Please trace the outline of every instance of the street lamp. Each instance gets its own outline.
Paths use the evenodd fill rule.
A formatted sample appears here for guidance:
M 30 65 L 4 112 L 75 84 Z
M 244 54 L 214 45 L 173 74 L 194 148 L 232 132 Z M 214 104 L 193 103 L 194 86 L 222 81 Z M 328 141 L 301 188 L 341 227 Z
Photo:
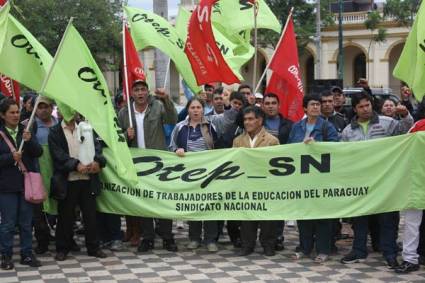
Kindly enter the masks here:
M 343 83 L 344 73 L 344 65 L 343 36 L 342 14 L 343 12 L 343 0 L 338 0 L 339 7 L 338 16 L 338 47 L 339 51 L 338 62 L 338 79 L 342 81 Z

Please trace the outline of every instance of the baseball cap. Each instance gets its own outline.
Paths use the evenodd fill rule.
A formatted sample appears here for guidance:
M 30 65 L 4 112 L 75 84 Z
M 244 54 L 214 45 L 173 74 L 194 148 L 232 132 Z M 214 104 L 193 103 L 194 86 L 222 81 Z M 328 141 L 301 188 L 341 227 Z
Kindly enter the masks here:
M 139 84 L 143 85 L 147 88 L 149 88 L 149 87 L 146 81 L 142 80 L 138 79 L 140 80 L 137 80 L 133 81 L 132 86 L 132 88 L 135 86 Z

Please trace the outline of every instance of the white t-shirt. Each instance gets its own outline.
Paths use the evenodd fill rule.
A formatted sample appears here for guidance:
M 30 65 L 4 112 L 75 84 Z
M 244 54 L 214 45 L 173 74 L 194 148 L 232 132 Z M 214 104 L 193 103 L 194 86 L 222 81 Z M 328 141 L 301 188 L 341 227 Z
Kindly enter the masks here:
M 135 117 L 137 129 L 137 136 L 138 148 L 146 148 L 145 144 L 144 127 L 144 119 L 147 107 L 143 112 L 138 112 L 135 107 L 134 102 L 133 104 L 133 108 L 135 113 Z

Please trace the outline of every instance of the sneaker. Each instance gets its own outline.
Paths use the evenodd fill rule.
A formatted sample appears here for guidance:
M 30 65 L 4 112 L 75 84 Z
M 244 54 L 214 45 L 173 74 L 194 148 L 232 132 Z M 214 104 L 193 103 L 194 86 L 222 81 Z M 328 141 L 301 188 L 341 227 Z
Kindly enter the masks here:
M 210 252 L 216 252 L 218 251 L 218 247 L 216 243 L 212 242 L 212 243 L 207 244 L 207 250 Z
M 176 244 L 174 239 L 170 239 L 168 240 L 163 240 L 163 248 L 167 250 L 168 251 L 173 252 L 177 252 L 178 250 L 178 248 Z
M 178 220 L 177 219 L 176 224 L 177 229 L 182 230 L 180 229 L 184 229 L 184 222 L 180 220 Z
M 319 254 L 315 257 L 314 262 L 322 264 L 320 263 L 322 263 L 326 262 L 328 259 L 328 255 L 324 254 Z
M 121 240 L 114 240 L 110 243 L 109 248 L 112 251 L 121 251 L 123 249 L 123 245 Z
M 402 274 L 406 274 L 415 271 L 419 270 L 420 266 L 419 264 L 415 264 L 405 261 L 403 261 L 403 263 L 393 270 L 397 273 Z
M 1 260 L 1 268 L 4 270 L 10 270 L 14 268 L 14 263 L 13 265 L 12 257 L 6 255 L 2 255 Z
M 397 260 L 396 258 L 388 258 L 390 259 L 386 259 L 387 264 L 387 268 L 393 270 L 399 267 L 400 265 Z
M 296 252 L 290 257 L 294 260 L 301 260 L 305 258 L 307 258 L 310 256 L 308 255 L 307 255 L 300 251 Z
M 32 267 L 40 267 L 42 265 L 40 261 L 36 258 L 34 254 L 32 254 L 28 256 L 21 257 L 20 264 L 25 265 Z
M 199 248 L 200 244 L 198 241 L 191 241 L 187 246 L 187 248 L 193 250 Z
M 343 257 L 340 261 L 340 262 L 344 264 L 348 264 L 364 262 L 366 259 L 366 257 L 360 257 L 356 254 L 354 252 L 350 252 L 350 253 Z
M 154 243 L 153 241 L 144 239 L 140 244 L 138 248 L 138 252 L 148 252 L 148 251 L 153 249 L 154 247 Z

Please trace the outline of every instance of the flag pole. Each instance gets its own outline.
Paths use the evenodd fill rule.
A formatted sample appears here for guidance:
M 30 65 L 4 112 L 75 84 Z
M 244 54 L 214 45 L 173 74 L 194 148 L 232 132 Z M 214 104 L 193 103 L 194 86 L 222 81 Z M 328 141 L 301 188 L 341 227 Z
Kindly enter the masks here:
M 293 12 L 294 8 L 295 7 L 292 7 L 287 18 L 285 25 L 280 38 L 276 46 L 276 48 L 267 65 L 259 81 L 256 86 L 254 93 L 256 93 L 260 87 L 261 85 L 261 83 L 267 73 L 268 70 L 279 46 L 282 40 L 285 33 Z
M 253 6 L 254 16 L 254 43 L 255 51 L 254 56 L 253 81 L 252 86 L 254 86 L 256 82 L 257 71 L 258 51 L 258 33 L 257 22 L 258 6 L 257 8 L 258 1 L 255 1 Z
M 18 101 L 15 93 L 14 86 L 14 80 L 13 80 L 10 78 L 9 78 L 11 82 L 11 89 L 12 95 L 14 99 L 18 104 L 19 105 L 20 105 L 20 101 Z
M 167 85 L 168 78 L 170 70 L 171 59 L 169 58 L 167 67 L 166 71 L 165 78 L 163 86 L 164 91 Z
M 126 26 L 125 19 L 123 19 L 123 28 L 122 33 L 123 33 L 122 37 L 123 43 L 123 58 L 124 78 L 124 85 L 127 96 L 126 100 L 127 100 L 128 113 L 129 119 L 129 124 L 130 128 L 133 128 L 133 123 L 131 113 L 130 93 L 129 92 L 128 72 L 128 70 L 126 52 L 125 27 Z
M 31 127 L 35 117 L 35 113 L 37 108 L 38 108 L 40 98 L 44 92 L 45 89 L 48 81 L 51 75 L 53 68 L 56 63 L 57 59 L 59 53 L 62 48 L 64 40 L 74 19 L 75 18 L 71 17 L 66 28 L 59 45 L 56 51 L 55 57 L 54 57 L 51 65 L 44 79 L 41 87 L 39 91 L 39 95 L 36 100 L 29 120 L 25 130 L 29 131 Z M 22 140 L 19 148 L 18 152 L 21 152 L 24 144 L 24 140 Z

